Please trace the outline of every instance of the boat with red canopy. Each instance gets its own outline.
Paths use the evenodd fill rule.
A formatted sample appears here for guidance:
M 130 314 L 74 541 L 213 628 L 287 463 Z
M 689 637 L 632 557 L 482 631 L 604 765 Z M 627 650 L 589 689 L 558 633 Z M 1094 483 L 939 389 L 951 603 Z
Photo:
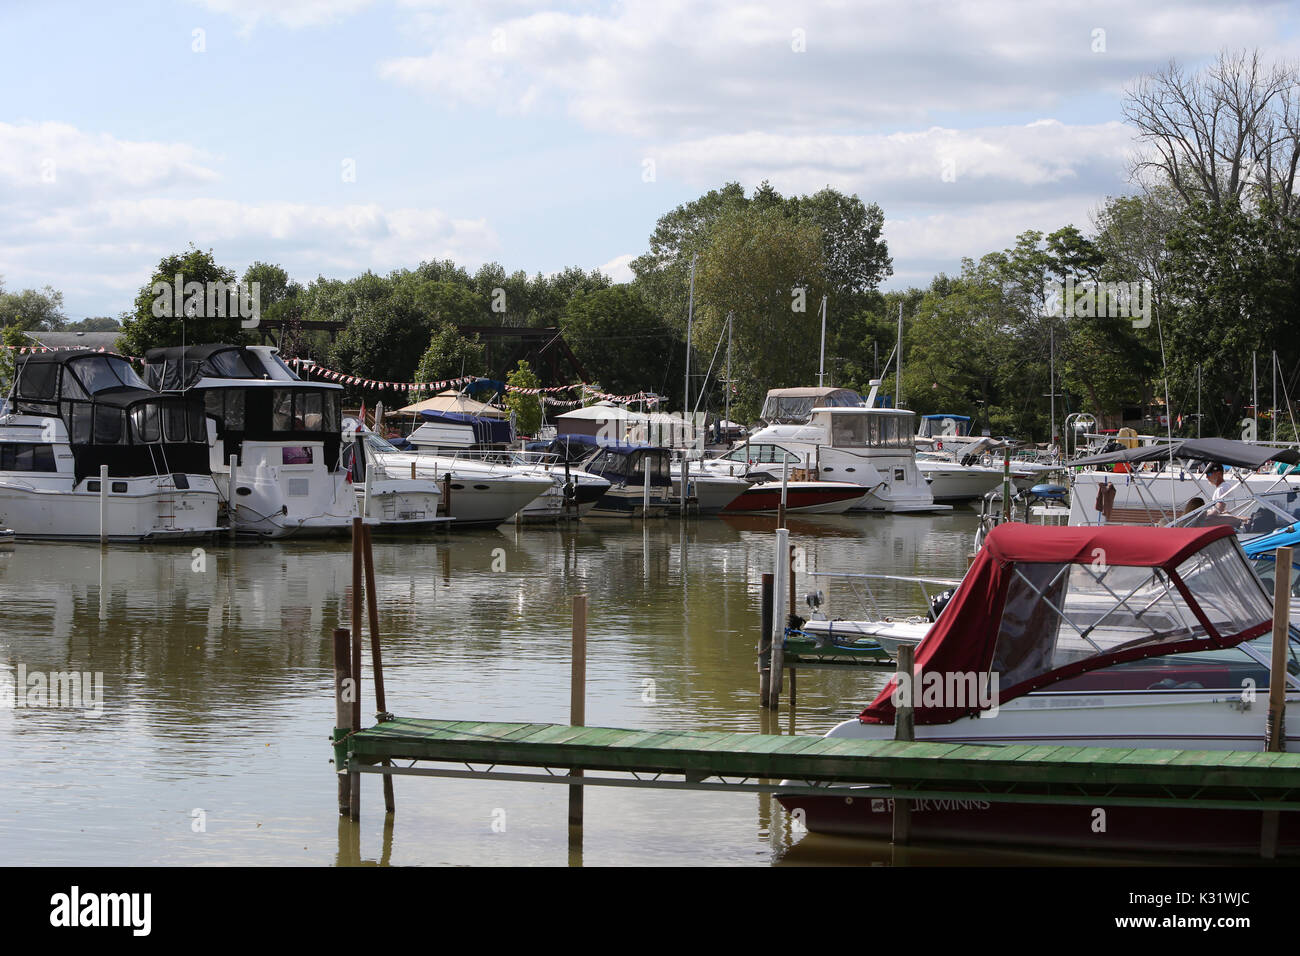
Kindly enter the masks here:
M 893 740 L 897 706 L 913 705 L 916 740 L 992 745 L 1031 744 L 1196 750 L 1260 750 L 1264 742 L 1273 604 L 1230 528 L 1054 527 L 1006 524 L 992 530 L 956 593 L 916 651 L 916 676 L 895 675 L 860 715 L 833 728 L 826 736 Z M 1097 832 L 1090 807 L 955 801 L 921 801 L 913 808 L 912 833 L 918 839 L 1035 843 L 1115 849 L 1248 850 L 1259 847 L 1259 812 L 1111 807 L 1105 832 Z M 826 796 L 779 796 L 788 810 L 803 809 L 808 829 L 888 837 L 891 824 L 890 801 L 870 798 L 870 788 L 833 786 Z M 1286 679 L 1288 700 L 1300 700 L 1297 635 L 1292 631 Z M 1300 850 L 1300 822 L 1282 814 L 1282 844 Z M 1287 736 L 1292 750 L 1300 738 Z

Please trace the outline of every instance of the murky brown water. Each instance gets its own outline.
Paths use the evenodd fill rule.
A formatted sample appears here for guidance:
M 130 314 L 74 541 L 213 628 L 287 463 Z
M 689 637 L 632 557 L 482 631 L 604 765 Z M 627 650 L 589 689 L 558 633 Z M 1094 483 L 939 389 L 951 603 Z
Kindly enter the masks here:
M 360 828 L 338 818 L 329 736 L 333 723 L 330 631 L 349 622 L 350 545 L 343 542 L 207 546 L 204 566 L 190 545 L 142 548 L 21 542 L 0 557 L 0 665 L 0 697 L 7 697 L 19 664 L 30 672 L 103 672 L 102 714 L 73 709 L 0 709 L 0 862 L 15 864 L 565 864 L 881 863 L 891 861 L 890 847 L 792 832 L 786 814 L 766 796 L 588 787 L 582 852 L 569 854 L 565 787 L 517 783 L 396 778 L 396 820 L 386 830 L 378 776 L 366 776 Z M 800 673 L 798 710 L 784 708 L 776 722 L 757 707 L 756 655 L 760 575 L 773 567 L 772 519 L 701 519 L 688 522 L 588 522 L 570 531 L 538 526 L 375 541 L 375 555 L 389 710 L 400 715 L 458 719 L 568 722 L 571 595 L 590 595 L 587 723 L 621 727 L 821 733 L 871 699 L 886 678 L 878 674 Z M 792 542 L 806 547 L 808 570 L 960 576 L 977 525 L 973 511 L 926 517 L 844 516 L 790 520 Z M 1024 855 L 912 851 L 911 862 L 1023 862 Z M 850 614 L 858 606 L 845 586 L 821 581 L 829 611 Z M 912 589 L 883 593 L 894 612 L 919 610 Z M 367 679 L 364 708 L 374 712 Z

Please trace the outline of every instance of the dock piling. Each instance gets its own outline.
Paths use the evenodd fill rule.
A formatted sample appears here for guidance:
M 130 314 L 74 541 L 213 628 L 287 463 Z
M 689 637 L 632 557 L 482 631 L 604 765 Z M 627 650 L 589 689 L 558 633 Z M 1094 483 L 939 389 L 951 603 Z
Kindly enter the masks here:
M 347 766 L 347 750 L 346 739 L 353 729 L 351 703 L 347 698 L 353 693 L 352 686 L 350 636 L 348 629 L 336 628 L 333 632 L 334 672 L 334 692 L 336 715 L 336 725 L 334 731 L 334 759 L 338 784 L 338 802 L 340 816 L 348 815 L 350 810 L 350 781 Z
M 586 595 L 574 595 L 572 602 L 571 706 L 571 725 L 577 727 L 585 726 L 586 647 L 587 629 L 587 609 L 588 599 Z M 581 828 L 583 822 L 583 787 L 579 785 L 569 786 L 569 826 Z M 583 769 L 570 770 L 570 776 L 580 778 L 584 776 Z
M 914 706 L 918 685 L 914 678 L 914 647 L 909 644 L 900 644 L 896 650 L 899 683 L 906 691 L 896 709 L 895 718 L 895 741 L 911 741 L 915 740 L 914 717 Z M 911 800 L 895 798 L 893 802 L 892 843 L 905 845 L 910 842 Z
M 229 534 L 232 539 L 236 536 L 237 530 L 236 514 L 237 515 L 236 493 L 238 477 L 238 457 L 235 453 L 229 456 L 229 469 L 227 503 L 227 517 Z
M 1274 609 L 1269 688 L 1269 705 L 1266 723 L 1266 752 L 1285 752 L 1285 725 L 1287 658 L 1289 641 L 1291 569 L 1293 548 L 1285 546 L 1275 549 Z M 1261 823 L 1261 856 L 1266 859 L 1275 859 L 1277 853 L 1280 819 L 1277 811 L 1264 811 Z
M 787 613 L 786 600 L 787 587 L 786 578 L 789 571 L 789 530 L 782 527 L 776 530 L 776 551 L 770 675 L 770 689 L 769 706 L 773 709 L 779 709 L 783 672 L 784 637 Z
M 108 465 L 101 465 L 99 470 L 100 514 L 100 527 L 99 538 L 101 546 L 107 545 L 107 529 L 106 525 L 107 515 L 107 507 L 109 484 Z
M 647 456 L 643 459 L 644 467 L 643 496 L 643 510 L 642 514 L 643 520 L 648 519 L 650 511 L 651 489 L 651 465 L 649 457 Z
M 761 613 L 760 633 L 758 645 L 758 667 L 760 679 L 760 690 L 759 695 L 760 707 L 765 709 L 770 707 L 771 648 L 773 629 L 773 604 L 774 574 L 764 572 L 761 577 L 760 601 Z
M 362 670 L 361 660 L 362 640 L 361 636 L 362 620 L 362 585 L 363 563 L 362 551 L 363 523 L 359 516 L 352 519 L 352 579 L 351 612 L 351 669 L 353 697 L 352 704 L 352 727 L 358 729 L 362 726 L 361 709 L 361 692 Z M 352 774 L 350 809 L 352 819 L 359 819 L 360 774 Z
M 372 668 L 375 687 L 375 701 L 377 721 L 386 718 L 386 708 L 379 629 L 371 528 L 363 525 L 363 548 L 365 587 L 369 629 L 371 640 Z M 390 814 L 396 809 L 391 775 L 384 775 L 383 779 L 386 812 Z M 383 761 L 384 766 L 390 766 L 390 761 Z

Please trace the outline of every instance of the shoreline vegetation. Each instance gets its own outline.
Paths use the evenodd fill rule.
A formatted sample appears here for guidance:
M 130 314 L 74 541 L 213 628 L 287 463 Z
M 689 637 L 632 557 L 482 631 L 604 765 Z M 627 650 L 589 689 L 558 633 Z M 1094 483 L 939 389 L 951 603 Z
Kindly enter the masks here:
M 687 304 L 693 267 L 692 394 L 704 393 L 698 408 L 720 414 L 725 398 L 719 379 L 728 318 L 732 316 L 731 418 L 752 421 L 768 389 L 816 382 L 822 299 L 827 301 L 826 383 L 866 391 L 872 378 L 885 377 L 882 394 L 893 394 L 893 349 L 902 310 L 904 404 L 920 413 L 967 413 L 981 430 L 1046 442 L 1054 353 L 1058 426 L 1070 412 L 1088 412 L 1104 425 L 1135 424 L 1180 435 L 1197 434 L 1198 382 L 1204 388 L 1202 433 L 1242 437 L 1253 419 L 1252 378 L 1270 399 L 1258 413 L 1260 440 L 1271 436 L 1273 352 L 1280 380 L 1277 407 L 1288 410 L 1300 373 L 1300 338 L 1288 334 L 1300 309 L 1300 205 L 1294 195 L 1300 140 L 1300 80 L 1291 65 L 1262 63 L 1257 52 L 1223 53 L 1213 66 L 1191 75 L 1176 64 L 1134 82 L 1122 108 L 1138 144 L 1130 165 L 1131 194 L 1108 197 L 1093 211 L 1088 228 L 1027 229 L 1007 248 L 963 261 L 956 275 L 939 274 L 924 288 L 880 291 L 893 272 L 882 206 L 828 187 L 810 195 L 783 195 L 766 181 L 751 191 L 732 181 L 662 215 L 627 284 L 579 267 L 533 277 L 492 262 L 473 272 L 448 259 L 345 279 L 295 280 L 279 265 L 256 261 L 237 280 L 260 286 L 261 324 L 275 328 L 284 356 L 306 358 L 362 378 L 384 381 L 435 381 L 475 374 L 545 386 L 568 384 L 506 349 L 491 350 L 478 330 L 496 327 L 556 329 L 592 383 L 613 394 L 658 393 L 665 411 L 679 411 L 685 369 Z M 257 342 L 262 336 L 227 318 L 156 316 L 151 289 L 159 281 L 236 282 L 237 275 L 193 245 L 162 260 L 120 322 L 102 317 L 69 324 L 57 289 L 0 291 L 4 345 L 31 344 L 41 331 L 121 331 L 116 347 L 131 356 L 182 341 Z M 1296 440 L 1289 411 L 1278 411 L 1277 438 Z M 319 320 L 344 324 L 336 336 L 309 326 Z M 2 349 L 0 378 L 13 358 Z M 1073 294 L 1063 308 L 1053 289 Z

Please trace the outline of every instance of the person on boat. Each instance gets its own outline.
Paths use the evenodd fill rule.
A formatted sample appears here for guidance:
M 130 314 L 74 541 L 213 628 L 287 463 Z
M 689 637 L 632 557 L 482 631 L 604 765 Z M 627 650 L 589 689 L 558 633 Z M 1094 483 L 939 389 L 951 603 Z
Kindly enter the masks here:
M 1214 488 L 1211 508 L 1207 511 L 1203 524 L 1208 525 L 1228 525 L 1239 529 L 1246 519 L 1228 513 L 1228 501 L 1237 496 L 1243 482 L 1241 478 L 1231 485 L 1225 482 L 1224 467 L 1221 463 L 1214 462 L 1207 468 L 1205 474 L 1206 478 Z

